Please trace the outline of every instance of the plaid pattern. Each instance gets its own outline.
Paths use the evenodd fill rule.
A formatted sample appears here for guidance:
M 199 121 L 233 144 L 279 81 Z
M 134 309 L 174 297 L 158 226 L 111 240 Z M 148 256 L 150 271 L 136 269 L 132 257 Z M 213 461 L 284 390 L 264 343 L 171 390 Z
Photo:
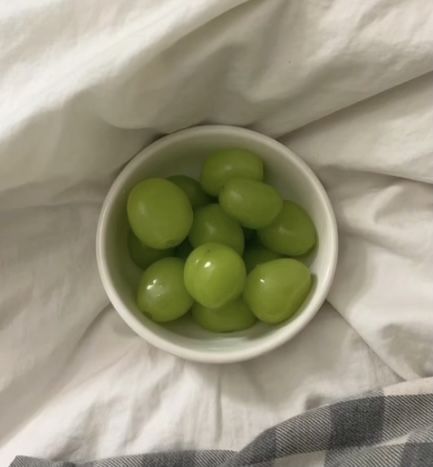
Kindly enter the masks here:
M 83 463 L 55 462 L 34 459 L 26 457 L 17 457 L 10 467 L 200 467 L 237 467 L 244 466 L 267 467 L 335 467 L 339 466 L 362 467 L 433 467 L 433 378 L 410 383 L 404 383 L 360 398 L 348 400 L 306 412 L 265 431 L 239 452 L 225 451 L 190 451 L 129 456 Z

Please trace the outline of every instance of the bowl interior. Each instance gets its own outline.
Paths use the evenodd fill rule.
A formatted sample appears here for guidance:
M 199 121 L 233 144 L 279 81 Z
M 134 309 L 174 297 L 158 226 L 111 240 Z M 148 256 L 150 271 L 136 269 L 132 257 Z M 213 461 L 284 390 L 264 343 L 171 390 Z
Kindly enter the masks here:
M 227 127 L 198 127 L 163 138 L 145 149 L 131 161 L 115 181 L 105 201 L 98 231 L 98 261 L 104 286 L 114 306 L 127 323 L 138 333 L 155 345 L 178 355 L 196 360 L 221 362 L 246 359 L 270 349 L 283 342 L 299 331 L 314 315 L 326 296 L 334 270 L 336 257 L 336 238 L 335 223 L 329 202 L 323 189 L 310 169 L 286 148 L 275 141 L 262 135 L 243 129 Z M 127 231 L 126 202 L 129 191 L 136 183 L 144 178 L 182 174 L 198 177 L 203 162 L 209 154 L 219 148 L 240 147 L 254 151 L 264 160 L 266 171 L 266 180 L 273 184 L 285 198 L 296 201 L 306 209 L 314 221 L 318 235 L 318 244 L 314 251 L 302 259 L 309 266 L 314 278 L 314 285 L 307 299 L 299 311 L 288 321 L 274 327 L 259 323 L 245 331 L 228 334 L 210 333 L 197 326 L 188 315 L 168 325 L 161 326 L 153 322 L 139 311 L 135 302 L 135 293 L 140 271 L 130 259 L 127 250 Z

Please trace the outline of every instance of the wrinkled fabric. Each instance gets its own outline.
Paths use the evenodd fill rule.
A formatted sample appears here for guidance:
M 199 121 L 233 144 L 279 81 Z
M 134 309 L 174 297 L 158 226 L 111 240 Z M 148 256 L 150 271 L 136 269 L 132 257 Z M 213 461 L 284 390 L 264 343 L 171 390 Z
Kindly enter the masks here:
M 268 429 L 259 435 L 239 452 L 216 450 L 178 451 L 118 457 L 81 463 L 59 462 L 20 456 L 16 458 L 10 467 L 173 467 L 177 466 L 198 467 L 242 467 L 246 466 L 287 467 L 311 466 L 318 467 L 335 467 L 349 465 L 353 467 L 430 467 L 433 463 L 433 378 L 428 378 L 393 386 L 358 397 L 313 409 Z
M 0 463 L 7 466 L 18 455 L 75 461 L 166 450 L 215 449 L 238 450 L 265 429 L 314 407 L 386 385 L 433 375 L 433 82 L 433 11 L 425 0 L 368 0 L 360 3 L 343 0 L 243 0 L 133 1 L 17 0 L 0 4 Z M 285 346 L 247 363 L 218 366 L 186 362 L 149 346 L 125 325 L 108 302 L 97 274 L 94 243 L 99 208 L 110 185 L 125 163 L 157 136 L 201 123 L 221 123 L 250 127 L 280 140 L 305 160 L 323 181 L 335 208 L 340 234 L 340 254 L 336 277 L 327 303 L 307 328 Z

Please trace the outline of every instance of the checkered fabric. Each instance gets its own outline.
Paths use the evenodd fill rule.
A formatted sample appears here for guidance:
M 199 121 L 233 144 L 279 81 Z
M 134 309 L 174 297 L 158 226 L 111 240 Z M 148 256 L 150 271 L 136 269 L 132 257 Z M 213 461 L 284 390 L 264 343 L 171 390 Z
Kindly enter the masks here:
M 214 450 L 157 453 L 122 457 L 81 463 L 48 461 L 25 457 L 17 457 L 10 467 L 178 467 L 237 467 L 241 466 L 270 467 L 335 467 L 339 466 L 358 467 L 433 467 L 433 378 L 393 386 L 378 392 L 315 409 L 288 420 L 265 431 L 239 452 Z

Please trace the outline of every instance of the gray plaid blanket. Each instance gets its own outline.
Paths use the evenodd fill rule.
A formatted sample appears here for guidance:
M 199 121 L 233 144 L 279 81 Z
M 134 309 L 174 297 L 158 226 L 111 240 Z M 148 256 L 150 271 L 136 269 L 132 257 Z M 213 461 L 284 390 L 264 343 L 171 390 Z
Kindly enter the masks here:
M 433 378 L 393 386 L 378 392 L 315 409 L 288 420 L 265 431 L 239 452 L 217 450 L 172 452 L 128 456 L 81 463 L 48 461 L 25 457 L 17 457 L 10 467 L 194 467 L 237 467 L 244 466 L 267 467 L 335 467 L 339 466 L 364 467 L 433 467 Z

